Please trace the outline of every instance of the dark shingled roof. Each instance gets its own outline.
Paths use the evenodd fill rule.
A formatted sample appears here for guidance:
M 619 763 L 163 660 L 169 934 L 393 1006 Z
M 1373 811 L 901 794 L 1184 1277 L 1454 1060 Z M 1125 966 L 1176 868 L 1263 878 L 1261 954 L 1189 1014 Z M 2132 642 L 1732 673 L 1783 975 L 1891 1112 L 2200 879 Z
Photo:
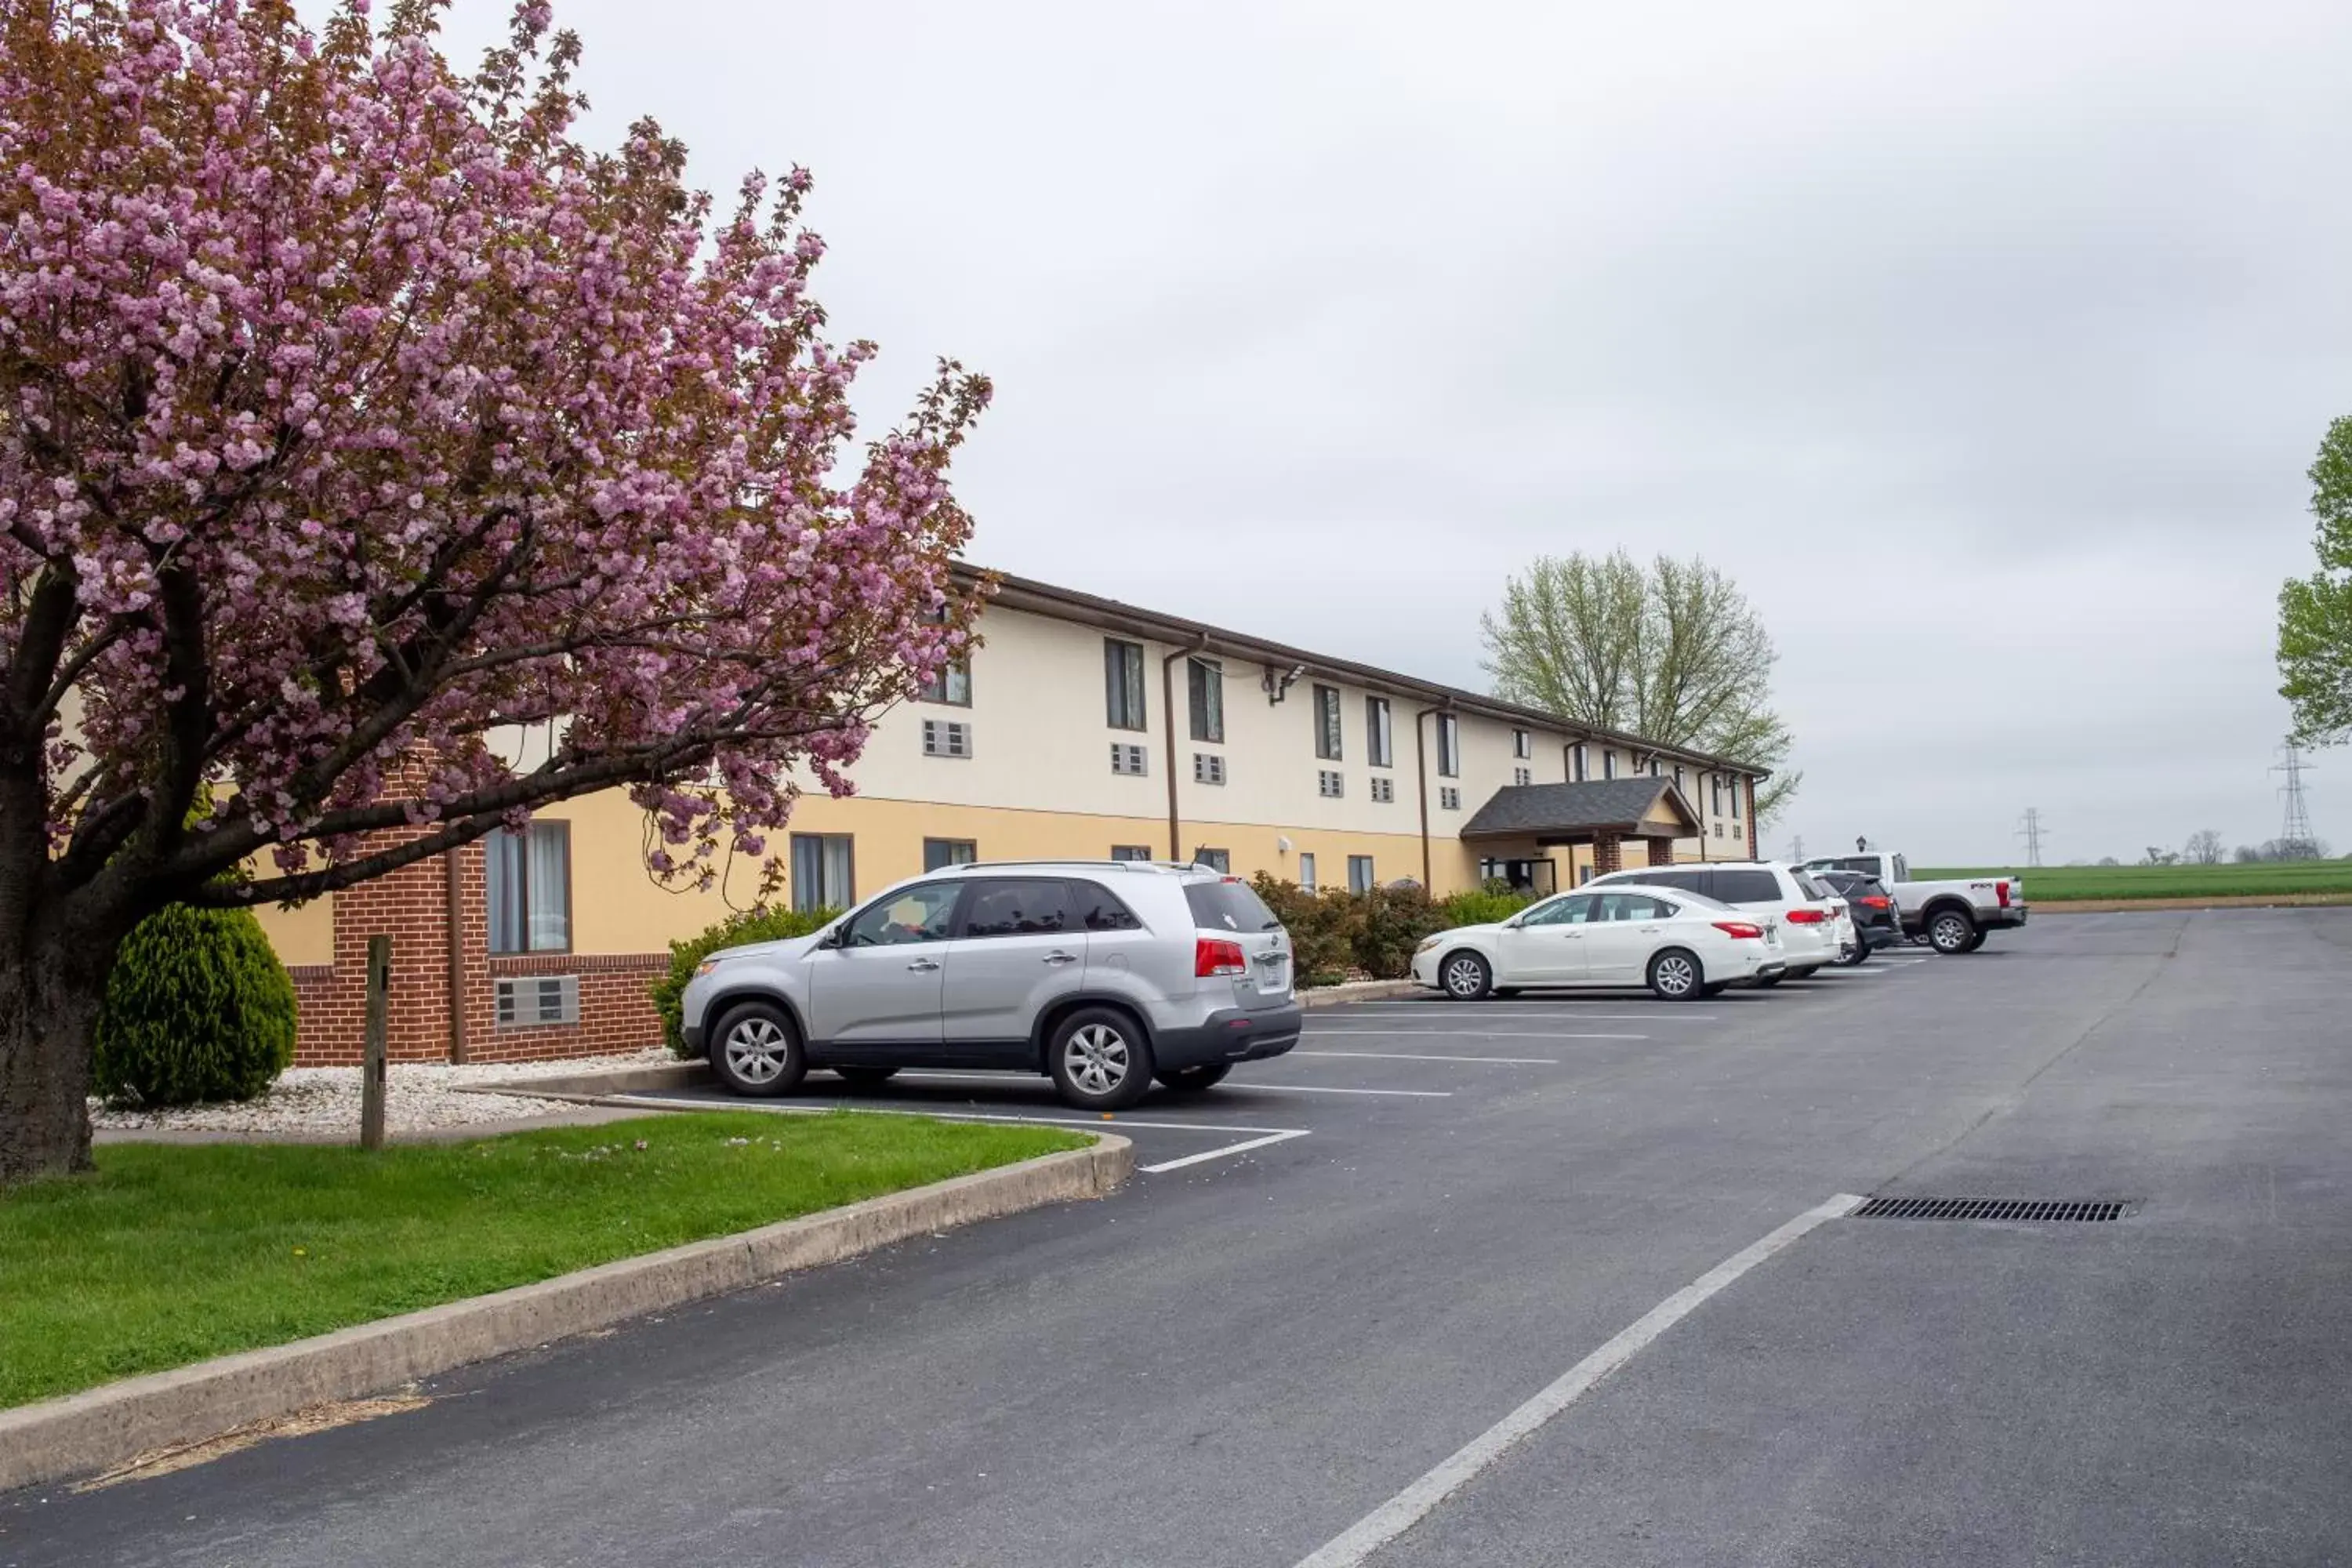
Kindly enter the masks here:
M 1504 786 L 1459 830 L 1462 837 L 1521 837 L 1614 830 L 1629 833 L 1652 813 L 1661 795 L 1673 796 L 1673 804 L 1696 829 L 1699 818 L 1668 779 L 1645 775 L 1612 781 Z

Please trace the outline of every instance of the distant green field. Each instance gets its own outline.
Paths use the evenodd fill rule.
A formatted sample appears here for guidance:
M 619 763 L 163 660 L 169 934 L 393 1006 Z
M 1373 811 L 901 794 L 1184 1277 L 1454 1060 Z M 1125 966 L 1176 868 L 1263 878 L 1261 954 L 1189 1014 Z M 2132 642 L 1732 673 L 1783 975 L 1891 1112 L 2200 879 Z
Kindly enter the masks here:
M 2022 878 L 2029 904 L 2098 900 L 2302 895 L 2352 895 L 2352 860 L 2336 860 L 2275 863 L 2169 866 L 1913 868 L 1916 879 L 1937 879 L 2005 874 Z

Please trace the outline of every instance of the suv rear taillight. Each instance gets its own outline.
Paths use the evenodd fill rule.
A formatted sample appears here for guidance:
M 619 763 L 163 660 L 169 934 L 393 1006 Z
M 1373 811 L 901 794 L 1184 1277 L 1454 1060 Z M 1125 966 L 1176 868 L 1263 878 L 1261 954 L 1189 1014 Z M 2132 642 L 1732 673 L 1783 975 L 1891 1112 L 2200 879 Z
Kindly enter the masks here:
M 1864 895 L 1857 900 L 1864 907 L 1874 910 L 1884 910 L 1891 907 L 1892 901 L 1889 897 L 1882 895 Z
M 1712 922 L 1715 928 L 1734 939 L 1746 940 L 1761 940 L 1765 933 L 1759 926 L 1746 922 L 1727 921 Z
M 1793 908 L 1787 911 L 1786 918 L 1792 924 L 1809 925 L 1824 923 L 1830 917 L 1821 909 L 1804 908 Z
M 1996 886 L 1998 907 L 2006 908 L 2010 906 L 2011 895 L 2011 882 L 2007 879 L 1998 879 Z
M 1246 974 L 1248 966 L 1244 952 L 1238 942 L 1222 939 L 1198 938 L 1196 942 L 1196 978 Z

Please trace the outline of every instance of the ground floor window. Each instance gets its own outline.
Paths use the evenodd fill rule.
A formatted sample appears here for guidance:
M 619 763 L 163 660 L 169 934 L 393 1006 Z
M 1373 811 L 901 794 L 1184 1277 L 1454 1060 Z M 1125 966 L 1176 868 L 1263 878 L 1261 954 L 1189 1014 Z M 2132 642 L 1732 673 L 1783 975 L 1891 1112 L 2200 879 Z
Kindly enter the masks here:
M 793 910 L 804 912 L 848 907 L 855 900 L 853 836 L 847 835 L 793 834 L 791 837 L 791 894 Z
M 1503 881 L 1515 891 L 1548 895 L 1557 890 L 1557 867 L 1551 859 L 1546 858 L 1488 858 L 1480 860 L 1479 870 L 1480 882 Z
M 1223 874 L 1230 874 L 1230 855 L 1227 849 L 1204 847 L 1195 848 L 1192 857 L 1193 862 Z
M 1114 845 L 1110 850 L 1110 859 L 1116 862 L 1148 861 L 1152 858 L 1152 850 L 1149 846 Z
M 1298 857 L 1298 867 L 1297 882 L 1302 890 L 1311 892 L 1317 891 L 1317 867 L 1315 855 L 1310 852 L 1302 852 Z
M 977 859 L 976 841 L 925 837 L 923 844 L 923 868 L 925 872 L 934 872 L 948 867 L 972 863 Z
M 569 824 L 561 822 L 531 823 L 522 833 L 496 829 L 485 838 L 488 942 L 489 952 L 563 952 L 571 948 Z
M 1348 860 L 1349 888 L 1352 893 L 1368 893 L 1375 885 L 1374 858 L 1370 856 L 1349 856 Z

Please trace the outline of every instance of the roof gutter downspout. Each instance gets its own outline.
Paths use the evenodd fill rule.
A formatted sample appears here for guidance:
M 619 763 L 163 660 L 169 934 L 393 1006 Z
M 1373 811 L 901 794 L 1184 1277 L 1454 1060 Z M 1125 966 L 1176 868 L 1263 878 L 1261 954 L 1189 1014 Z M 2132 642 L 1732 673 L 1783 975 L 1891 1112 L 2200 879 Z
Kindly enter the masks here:
M 1433 897 L 1424 729 L 1424 721 L 1433 714 L 1449 710 L 1451 704 L 1441 704 L 1418 710 L 1414 715 L 1415 728 L 1416 775 L 1422 861 L 1422 885 L 1425 895 Z
M 1172 668 L 1176 659 L 1189 658 L 1206 648 L 1206 638 L 1196 638 L 1188 646 L 1180 647 L 1162 658 L 1162 707 L 1165 730 L 1165 759 L 1170 859 L 1181 862 L 1188 858 L 1181 849 L 1177 759 L 1178 753 L 1172 688 Z

